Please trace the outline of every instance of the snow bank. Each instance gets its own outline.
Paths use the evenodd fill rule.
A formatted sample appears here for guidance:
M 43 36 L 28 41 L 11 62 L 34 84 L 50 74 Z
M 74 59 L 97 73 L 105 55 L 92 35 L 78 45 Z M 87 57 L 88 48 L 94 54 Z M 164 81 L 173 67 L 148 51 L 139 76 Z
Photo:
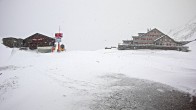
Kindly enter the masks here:
M 55 68 L 54 72 L 67 76 L 73 79 L 80 80 L 85 80 L 90 79 L 96 76 L 107 73 L 122 73 L 127 75 L 133 77 L 151 80 L 167 84 L 178 88 L 186 91 L 190 89 L 191 90 L 196 90 L 196 74 L 195 76 L 196 70 L 195 65 L 196 57 L 195 59 L 196 51 L 195 42 L 192 42 L 190 45 L 191 52 L 168 51 L 160 50 L 131 50 L 119 51 L 114 49 L 110 50 L 86 51 L 73 51 L 58 53 L 50 53 L 44 54 L 33 52 L 18 51 L 7 61 L 7 65 L 13 65 L 22 67 L 28 65 L 34 68 L 38 68 L 42 70 L 54 69 Z
M 91 94 L 102 89 L 95 88 L 105 83 L 96 78 L 108 74 L 123 74 L 130 77 L 149 80 L 169 85 L 183 91 L 191 93 L 192 95 L 196 95 L 196 57 L 196 41 L 189 44 L 191 51 L 187 52 L 172 51 L 170 50 L 166 51 L 162 50 L 127 50 L 121 51 L 114 49 L 108 50 L 86 51 L 71 51 L 59 53 L 37 53 L 34 51 L 19 51 L 16 49 L 13 50 L 2 46 L 0 46 L 1 50 L 4 51 L 1 55 L 1 63 L 2 65 L 0 69 L 0 84 L 8 85 L 6 89 L 1 89 L 0 92 L 1 98 L 0 109 L 9 109 L 10 105 L 16 110 L 22 110 L 31 107 L 31 109 L 54 109 L 58 106 L 61 109 L 70 109 L 74 107 L 81 107 L 76 105 L 81 103 L 79 102 L 84 102 L 88 105 L 88 100 L 93 98 L 87 94 Z

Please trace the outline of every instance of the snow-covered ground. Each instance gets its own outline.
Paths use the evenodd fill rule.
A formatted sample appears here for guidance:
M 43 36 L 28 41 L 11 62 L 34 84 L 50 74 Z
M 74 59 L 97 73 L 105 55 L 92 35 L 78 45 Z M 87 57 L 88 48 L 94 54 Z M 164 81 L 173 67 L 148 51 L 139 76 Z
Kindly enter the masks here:
M 70 51 L 59 53 L 37 53 L 34 51 L 20 51 L 17 49 L 13 49 L 7 48 L 1 44 L 0 45 L 1 56 L 0 59 L 0 110 L 45 110 L 80 109 L 78 110 L 86 109 L 85 106 L 90 104 L 93 94 L 100 93 L 107 90 L 105 84 L 111 81 L 103 80 L 99 77 L 110 74 L 122 74 L 132 78 L 136 78 L 149 80 L 166 84 L 193 95 L 196 95 L 196 49 L 196 41 L 189 44 L 191 52 L 183 52 L 168 50 L 169 51 L 159 50 L 131 50 L 119 51 L 115 49 L 108 50 L 86 51 Z

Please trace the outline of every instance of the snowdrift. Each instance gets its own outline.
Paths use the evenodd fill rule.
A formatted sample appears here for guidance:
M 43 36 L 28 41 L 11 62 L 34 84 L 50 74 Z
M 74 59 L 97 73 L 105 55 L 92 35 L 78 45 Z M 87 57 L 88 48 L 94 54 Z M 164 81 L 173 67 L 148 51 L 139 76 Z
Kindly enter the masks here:
M 0 71 L 0 109 L 5 110 L 9 109 L 20 110 L 24 110 L 28 109 L 33 110 L 41 110 L 45 109 L 49 110 L 60 109 L 60 110 L 67 109 L 87 109 L 95 96 L 99 98 L 103 94 L 109 93 L 116 90 L 123 90 L 129 86 L 115 86 L 115 88 L 109 89 L 108 88 L 111 81 L 117 81 L 121 79 L 115 77 L 104 80 L 100 80 L 100 76 L 106 76 L 112 74 L 121 74 L 126 76 L 126 77 L 153 81 L 168 85 L 175 88 L 174 90 L 179 90 L 183 92 L 187 92 L 192 95 L 196 95 L 196 56 L 196 42 L 192 42 L 187 46 L 190 46 L 190 52 L 186 52 L 157 50 L 130 50 L 120 51 L 115 49 L 91 51 L 70 51 L 58 53 L 38 53 L 35 51 L 23 51 L 16 49 L 11 49 L 0 45 L 1 52 Z M 163 93 L 167 90 L 161 89 L 157 85 L 156 91 Z M 128 81 L 134 81 L 132 78 Z M 98 102 L 101 104 L 102 101 Z

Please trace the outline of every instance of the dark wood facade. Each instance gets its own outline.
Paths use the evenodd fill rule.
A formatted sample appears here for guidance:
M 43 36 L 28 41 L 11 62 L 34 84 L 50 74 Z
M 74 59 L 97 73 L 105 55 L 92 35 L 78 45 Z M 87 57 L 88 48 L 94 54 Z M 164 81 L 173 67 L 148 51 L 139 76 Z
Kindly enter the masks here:
M 4 45 L 8 47 L 12 48 L 16 47 L 14 48 L 19 48 L 23 46 L 23 39 L 13 38 L 14 37 L 9 37 L 7 38 L 3 38 L 2 40 Z
M 53 46 L 54 46 L 55 42 L 55 39 L 41 34 L 37 33 L 33 35 L 32 35 L 29 37 L 25 39 L 24 40 L 24 47 L 29 47 L 31 49 L 37 49 L 37 47 Z

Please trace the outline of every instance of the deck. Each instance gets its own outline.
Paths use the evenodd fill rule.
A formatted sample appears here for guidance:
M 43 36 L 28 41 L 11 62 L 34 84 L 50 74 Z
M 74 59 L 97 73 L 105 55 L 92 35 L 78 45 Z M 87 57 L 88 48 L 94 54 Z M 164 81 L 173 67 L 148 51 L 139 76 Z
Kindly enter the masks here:
M 118 50 L 129 50 L 144 49 L 154 49 L 169 50 L 175 50 L 187 52 L 189 51 L 187 46 L 169 46 L 161 45 L 147 44 L 118 44 Z

